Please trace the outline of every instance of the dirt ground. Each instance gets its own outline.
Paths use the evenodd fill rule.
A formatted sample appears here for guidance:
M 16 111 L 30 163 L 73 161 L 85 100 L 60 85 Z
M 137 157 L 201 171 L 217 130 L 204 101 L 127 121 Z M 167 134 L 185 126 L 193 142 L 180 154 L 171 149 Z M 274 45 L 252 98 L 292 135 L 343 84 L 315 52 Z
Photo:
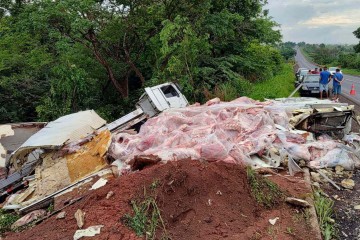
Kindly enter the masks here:
M 125 175 L 111 181 L 102 188 L 89 192 L 83 199 L 65 209 L 67 216 L 63 219 L 55 219 L 55 215 L 40 224 L 22 232 L 16 233 L 8 233 L 4 239 L 28 239 L 72 239 L 77 227 L 74 213 L 78 208 L 86 212 L 84 228 L 95 225 L 104 225 L 100 234 L 93 239 L 141 239 L 131 230 L 120 221 L 125 214 L 132 214 L 131 200 L 138 199 L 144 196 L 144 188 L 149 195 L 152 188 L 167 230 L 172 239 L 247 239 L 251 240 L 260 239 L 314 239 L 314 234 L 310 225 L 308 212 L 288 205 L 282 200 L 272 208 L 267 208 L 258 204 L 251 193 L 247 178 L 246 170 L 241 166 L 222 163 L 211 163 L 189 160 L 182 160 L 161 165 L 159 164 L 129 175 Z M 309 194 L 309 190 L 305 185 L 301 173 L 298 177 L 280 176 L 272 174 L 269 178 L 278 185 L 287 196 L 294 196 L 302 199 Z M 279 218 L 274 226 L 270 224 L 269 219 Z M 114 195 L 109 199 L 105 199 L 109 191 L 113 191 Z
M 338 239 L 349 240 L 360 239 L 360 226 L 359 222 L 360 214 L 360 210 L 356 210 L 354 207 L 357 205 L 360 205 L 360 171 L 356 170 L 355 172 L 351 173 L 351 178 L 356 182 L 353 190 L 346 189 L 340 190 L 335 189 L 332 185 L 328 184 L 322 184 L 322 188 L 329 196 L 334 202 L 334 210 L 335 214 L 334 218 L 336 223 Z M 334 181 L 340 186 L 342 180 L 348 178 L 347 174 L 340 176 L 333 174 L 331 179 Z

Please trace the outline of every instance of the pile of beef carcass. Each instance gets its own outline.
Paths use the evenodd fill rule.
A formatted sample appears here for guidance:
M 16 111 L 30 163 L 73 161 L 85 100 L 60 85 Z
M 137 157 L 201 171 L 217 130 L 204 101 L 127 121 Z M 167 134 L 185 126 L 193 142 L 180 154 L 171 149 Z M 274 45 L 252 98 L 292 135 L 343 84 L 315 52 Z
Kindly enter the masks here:
M 329 167 L 340 165 L 349 170 L 360 166 L 358 150 L 360 138 L 357 134 L 348 132 L 353 106 L 336 105 L 328 100 L 317 100 L 313 98 L 305 98 L 292 101 L 271 100 L 263 102 L 256 101 L 246 97 L 241 97 L 230 102 L 221 102 L 218 98 L 208 101 L 205 105 L 196 104 L 183 108 L 167 110 L 156 117 L 149 119 L 141 128 L 139 133 L 123 132 L 113 134 L 112 143 L 109 149 L 109 155 L 116 159 L 115 164 L 121 167 L 120 171 L 127 169 L 137 156 L 156 156 L 163 162 L 174 160 L 189 159 L 203 159 L 209 161 L 223 161 L 229 163 L 250 165 L 254 167 L 277 167 L 283 163 L 289 166 L 290 174 L 299 170 L 297 163 L 301 160 L 305 161 L 308 166 L 316 168 Z M 341 130 L 343 134 L 342 139 L 337 139 L 330 135 L 332 129 Z M 313 130 L 317 128 L 326 131 L 310 132 L 305 130 Z M 333 126 L 326 125 L 327 122 L 332 122 Z M 338 120 L 334 124 L 333 118 Z M 325 119 L 321 119 L 322 115 Z

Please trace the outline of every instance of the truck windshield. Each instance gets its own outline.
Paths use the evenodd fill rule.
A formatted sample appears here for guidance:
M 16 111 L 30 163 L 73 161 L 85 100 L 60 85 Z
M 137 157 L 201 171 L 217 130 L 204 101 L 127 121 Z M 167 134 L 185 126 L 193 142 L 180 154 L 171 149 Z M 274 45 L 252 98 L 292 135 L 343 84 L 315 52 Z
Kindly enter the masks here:
M 161 89 L 165 96 L 168 98 L 172 97 L 179 96 L 177 91 L 175 90 L 173 86 L 169 85 L 167 86 L 165 86 L 161 87 Z

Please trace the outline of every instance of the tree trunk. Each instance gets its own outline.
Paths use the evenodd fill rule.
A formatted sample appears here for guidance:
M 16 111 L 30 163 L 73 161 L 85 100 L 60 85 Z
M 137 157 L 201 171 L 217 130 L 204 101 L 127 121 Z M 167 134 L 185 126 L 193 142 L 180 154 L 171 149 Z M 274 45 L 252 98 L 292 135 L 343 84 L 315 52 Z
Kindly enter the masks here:
M 130 67 L 135 73 L 137 77 L 141 80 L 142 85 L 144 85 L 145 81 L 145 79 L 141 72 L 140 71 L 133 62 L 130 57 L 130 56 L 129 52 L 125 49 L 125 55 L 126 61 Z
M 117 80 L 111 68 L 109 63 L 103 58 L 99 52 L 97 47 L 96 40 L 92 39 L 93 51 L 94 54 L 99 63 L 103 65 L 103 66 L 106 70 L 109 78 L 113 84 L 115 88 L 121 95 L 124 98 L 128 97 L 128 85 L 127 87 L 128 82 L 127 81 L 120 84 Z

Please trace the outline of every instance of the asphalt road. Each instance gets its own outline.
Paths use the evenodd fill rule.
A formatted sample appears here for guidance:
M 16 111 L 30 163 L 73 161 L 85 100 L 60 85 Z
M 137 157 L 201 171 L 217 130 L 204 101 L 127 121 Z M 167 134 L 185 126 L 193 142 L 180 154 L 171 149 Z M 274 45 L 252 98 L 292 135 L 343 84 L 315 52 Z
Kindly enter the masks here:
M 344 81 L 342 85 L 342 95 L 357 104 L 360 105 L 360 77 L 344 74 Z M 303 68 L 313 69 L 317 66 L 307 60 L 298 48 L 297 50 L 297 54 L 295 58 L 296 62 L 298 63 L 299 67 L 305 67 Z M 350 92 L 352 84 L 354 84 L 356 92 L 356 95 L 350 95 Z M 329 83 L 332 85 L 332 82 Z M 333 66 L 329 66 L 327 67 L 331 67 Z

